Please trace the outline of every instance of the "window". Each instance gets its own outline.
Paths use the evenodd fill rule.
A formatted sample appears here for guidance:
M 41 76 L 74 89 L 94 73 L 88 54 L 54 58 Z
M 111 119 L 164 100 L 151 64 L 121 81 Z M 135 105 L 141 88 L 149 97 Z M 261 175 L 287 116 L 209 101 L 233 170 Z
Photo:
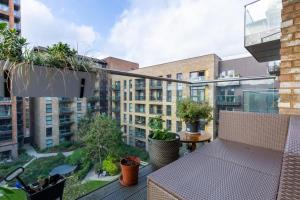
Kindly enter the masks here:
M 127 101 L 127 92 L 124 92 L 124 101 Z
M 131 90 L 132 86 L 132 80 L 129 80 L 129 87 Z
M 183 80 L 183 74 L 181 73 L 177 73 L 176 75 L 176 79 L 179 80 Z M 177 90 L 182 90 L 183 88 L 183 84 L 181 83 L 177 83 Z
M 178 101 L 182 100 L 183 95 L 183 91 L 181 90 L 177 90 L 176 94 L 177 92 L 177 100 L 180 100 Z
M 167 105 L 166 108 L 166 114 L 167 116 L 171 116 L 172 114 L 172 110 L 171 105 Z
M 132 101 L 132 92 L 130 90 L 129 97 L 129 101 Z
M 133 120 L 132 119 L 132 115 L 129 115 L 129 122 L 131 125 Z
M 127 123 L 127 115 L 125 113 L 123 116 L 123 122 L 126 123 Z
M 127 81 L 125 80 L 124 79 L 123 84 L 124 89 L 128 88 L 127 87 Z
M 129 103 L 129 112 L 132 112 L 132 103 Z
M 77 122 L 79 122 L 80 121 L 82 117 L 82 113 L 77 113 Z
M 50 97 L 45 97 L 45 100 L 47 103 L 52 101 L 52 98 Z
M 191 88 L 191 93 L 190 95 L 192 100 L 198 102 L 203 102 L 205 99 L 205 89 L 203 88 Z
M 170 88 L 172 84 L 172 82 L 168 81 L 167 84 L 167 89 L 171 89 Z M 172 79 L 170 78 L 172 77 L 171 74 L 167 74 L 169 75 L 166 75 L 166 78 Z
M 52 113 L 52 104 L 46 104 L 46 113 Z
M 46 147 L 48 148 L 53 146 L 53 140 L 51 139 L 47 139 L 46 142 Z
M 193 81 L 198 81 L 205 80 L 205 72 L 203 71 L 197 71 L 193 72 L 190 72 L 190 80 Z
M 173 91 L 169 90 L 167 92 L 167 102 L 172 102 L 172 92 Z
M 137 128 L 135 128 L 135 137 L 142 138 L 146 138 L 146 134 L 145 131 L 146 133 L 145 129 Z
M 176 132 L 178 132 L 182 131 L 182 122 L 181 121 L 177 121 L 176 124 Z
M 77 111 L 82 111 L 82 103 L 81 102 L 77 102 Z
M 124 102 L 123 107 L 124 112 L 127 112 L 127 104 L 125 103 Z
M 52 125 L 52 116 L 46 116 L 46 125 Z
M 127 134 L 127 125 L 124 125 L 123 128 L 123 133 L 126 134 Z
M 46 127 L 46 135 L 47 137 L 51 137 L 52 135 L 52 127 L 48 127 L 47 129 Z
M 135 112 L 144 113 L 145 111 L 145 105 L 143 104 L 136 104 L 135 107 Z
M 171 120 L 166 120 L 166 129 L 171 130 L 172 124 Z

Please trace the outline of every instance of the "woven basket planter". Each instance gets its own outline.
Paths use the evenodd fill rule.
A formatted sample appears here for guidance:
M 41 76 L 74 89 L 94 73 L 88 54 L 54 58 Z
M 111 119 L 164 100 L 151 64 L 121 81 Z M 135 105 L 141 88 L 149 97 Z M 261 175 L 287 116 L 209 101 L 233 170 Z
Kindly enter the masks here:
M 179 157 L 180 139 L 178 135 L 175 136 L 177 137 L 173 140 L 168 141 L 160 140 L 153 139 L 149 137 L 148 140 L 148 146 L 149 152 L 150 162 L 154 167 L 159 168 L 160 168 L 178 159 Z

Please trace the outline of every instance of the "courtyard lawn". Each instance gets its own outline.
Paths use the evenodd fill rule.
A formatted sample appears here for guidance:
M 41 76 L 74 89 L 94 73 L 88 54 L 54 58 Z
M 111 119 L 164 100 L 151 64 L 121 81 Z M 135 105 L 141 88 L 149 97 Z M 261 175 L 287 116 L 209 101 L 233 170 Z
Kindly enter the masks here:
M 82 190 L 83 190 L 87 193 L 86 194 L 91 192 L 104 186 L 108 184 L 109 183 L 110 183 L 109 181 L 105 181 L 91 180 L 93 181 L 88 181 L 82 184 L 81 186 Z

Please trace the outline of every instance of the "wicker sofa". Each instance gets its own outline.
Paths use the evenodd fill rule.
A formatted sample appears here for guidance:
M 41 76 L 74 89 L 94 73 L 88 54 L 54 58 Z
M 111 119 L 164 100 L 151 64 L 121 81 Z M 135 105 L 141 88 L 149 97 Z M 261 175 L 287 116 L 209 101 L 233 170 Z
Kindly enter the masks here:
M 149 175 L 147 184 L 147 196 L 149 200 L 156 200 L 193 199 L 197 200 L 206 199 L 233 199 L 240 200 L 253 199 L 257 200 L 282 199 L 300 199 L 300 117 L 284 115 L 235 112 L 229 112 L 225 111 L 220 113 L 219 138 L 192 153 L 187 155 Z

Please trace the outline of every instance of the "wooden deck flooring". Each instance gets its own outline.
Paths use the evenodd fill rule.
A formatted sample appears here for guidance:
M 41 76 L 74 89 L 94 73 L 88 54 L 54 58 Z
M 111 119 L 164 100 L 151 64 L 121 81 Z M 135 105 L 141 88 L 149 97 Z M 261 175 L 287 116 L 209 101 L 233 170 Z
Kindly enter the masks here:
M 139 177 L 139 181 L 137 185 L 129 187 L 125 187 L 121 185 L 120 184 L 118 180 L 111 183 L 85 196 L 80 198 L 80 200 L 101 200 L 99 199 L 108 200 L 125 200 L 123 199 L 130 200 L 146 200 L 147 198 L 147 175 L 154 171 L 154 168 L 150 165 L 149 165 L 140 169 Z

